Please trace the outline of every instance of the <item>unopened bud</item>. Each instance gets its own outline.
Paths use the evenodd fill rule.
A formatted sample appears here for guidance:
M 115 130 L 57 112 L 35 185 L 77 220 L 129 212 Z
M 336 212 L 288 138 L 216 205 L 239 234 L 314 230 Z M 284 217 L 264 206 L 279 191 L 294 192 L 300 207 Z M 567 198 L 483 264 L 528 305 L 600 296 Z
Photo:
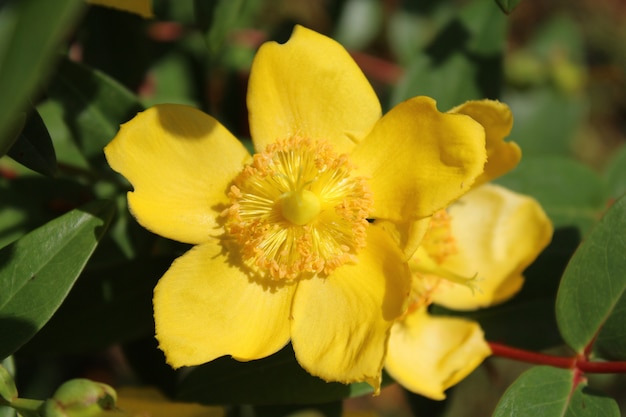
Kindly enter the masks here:
M 96 382 L 86 379 L 73 379 L 61 385 L 50 399 L 46 400 L 42 406 L 42 417 L 96 417 L 102 415 L 104 411 L 115 409 L 116 400 L 117 398 L 115 390 L 111 387 L 105 384 Z

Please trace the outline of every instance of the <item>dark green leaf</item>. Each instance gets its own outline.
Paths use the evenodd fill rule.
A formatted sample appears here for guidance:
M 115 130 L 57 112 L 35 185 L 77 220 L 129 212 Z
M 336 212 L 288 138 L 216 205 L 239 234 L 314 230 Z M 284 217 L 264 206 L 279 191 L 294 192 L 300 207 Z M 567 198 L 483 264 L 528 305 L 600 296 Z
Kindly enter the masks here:
M 54 220 L 26 235 L 14 243 L 0 250 L 0 359 L 10 355 L 36 334 L 39 329 L 48 321 L 64 299 L 103 235 L 113 215 L 114 207 L 110 202 L 97 201 L 72 211 Z
M 503 12 L 507 14 L 511 13 L 518 5 L 521 0 L 496 0 L 496 2 Z
M 62 178 L 53 180 L 49 178 L 35 175 L 26 175 L 11 180 L 0 178 L 0 200 L 2 204 L 0 211 L 0 248 L 15 240 L 24 234 L 65 213 L 84 204 L 93 199 L 93 194 L 89 188 L 74 181 Z
M 66 59 L 61 61 L 57 74 L 50 83 L 49 94 L 52 99 L 62 104 L 64 111 L 64 119 L 83 154 L 93 167 L 110 173 L 110 170 L 104 159 L 103 149 L 113 138 L 118 131 L 121 124 L 127 121 L 143 109 L 137 97 L 120 84 L 99 71 L 84 66 Z
M 67 298 L 49 322 L 19 352 L 27 354 L 51 354 L 83 352 L 106 348 L 112 344 L 136 339 L 153 334 L 154 328 L 152 316 L 152 293 L 157 281 L 171 263 L 171 259 L 158 259 L 140 258 L 123 264 L 112 265 L 84 272 L 71 290 Z
M 349 385 L 338 383 L 328 383 L 307 373 L 295 360 L 293 349 L 289 345 L 272 356 L 259 360 L 247 362 L 239 362 L 229 358 L 223 357 L 193 369 L 183 381 L 178 392 L 178 399 L 207 404 L 252 404 L 259 405 L 282 404 L 307 404 L 333 402 L 349 397 L 364 395 L 374 391 L 367 383 L 357 383 Z M 382 384 L 390 383 L 389 379 L 385 377 Z
M 563 338 L 571 348 L 581 353 L 590 342 L 591 342 L 608 319 L 612 320 L 610 326 L 602 332 L 605 346 L 609 346 L 613 340 L 620 346 L 626 343 L 626 328 L 623 324 L 626 319 L 626 311 L 622 299 L 626 290 L 626 240 L 626 198 L 621 198 L 610 208 L 602 219 L 583 242 L 572 258 L 563 276 L 557 297 L 556 310 L 558 324 Z
M 504 43 L 505 19 L 490 0 L 475 0 L 462 10 L 457 17 L 449 22 L 423 52 L 415 56 L 403 78 L 392 92 L 391 106 L 416 95 L 427 95 L 436 99 L 440 110 L 445 111 L 470 99 L 499 98 L 502 73 L 501 56 Z
M 533 156 L 523 158 L 519 166 L 511 172 L 496 181 L 501 184 L 516 191 L 533 196 L 538 200 L 556 227 L 576 226 L 584 234 L 600 217 L 606 206 L 607 200 L 606 185 L 598 175 L 588 167 L 569 158 L 556 156 Z
M 24 111 L 37 88 L 44 80 L 50 68 L 59 43 L 72 26 L 85 2 L 81 0 L 58 0 L 53 1 L 43 0 L 14 0 L 0 2 L 0 92 L 0 142 L 1 157 L 15 138 L 7 134 L 19 113 Z
M 502 100 L 510 106 L 514 116 L 514 124 L 509 139 L 518 143 L 522 148 L 525 158 L 531 155 L 539 155 L 544 156 L 550 154 L 567 155 L 571 153 L 572 143 L 585 118 L 586 103 L 580 98 L 567 96 L 549 88 L 519 92 L 510 92 L 504 95 Z
M 583 383 L 578 383 L 573 392 L 572 390 L 576 383 L 576 377 L 573 370 L 558 369 L 545 366 L 540 366 L 531 369 L 520 376 L 507 390 L 500 400 L 493 417 L 507 417 L 511 416 L 526 417 L 619 417 L 620 413 L 616 402 L 610 398 L 590 392 Z
M 22 131 L 17 140 L 9 150 L 8 155 L 13 159 L 28 168 L 41 174 L 53 177 L 57 173 L 56 156 L 52 141 L 44 122 L 39 114 L 36 110 L 32 110 L 27 118 L 26 123 Z
M 239 27 L 247 21 L 256 10 L 258 3 L 252 0 L 218 0 L 214 2 L 209 2 L 200 0 L 196 0 L 195 4 L 200 26 L 204 31 L 210 57 L 215 58 L 219 56 L 225 49 L 227 39 L 231 32 Z

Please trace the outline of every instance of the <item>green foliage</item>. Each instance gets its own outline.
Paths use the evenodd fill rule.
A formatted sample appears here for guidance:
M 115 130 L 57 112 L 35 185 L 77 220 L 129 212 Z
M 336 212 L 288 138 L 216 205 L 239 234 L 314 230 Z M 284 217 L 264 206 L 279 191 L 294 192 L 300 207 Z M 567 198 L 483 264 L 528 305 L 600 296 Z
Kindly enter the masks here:
M 105 232 L 113 214 L 114 209 L 110 202 L 95 202 L 72 211 L 54 220 L 26 235 L 14 243 L 0 250 L 0 329 L 0 334 L 6 335 L 0 340 L 0 357 L 3 358 L 11 354 L 38 332 L 49 319 L 62 302 Z
M 598 335 L 598 347 L 607 352 L 613 357 L 626 358 L 625 302 L 623 295 L 626 289 L 626 277 L 623 272 L 626 271 L 626 237 L 623 232 L 626 228 L 626 198 L 620 198 L 607 212 L 603 218 L 588 236 L 572 258 L 563 276 L 556 304 L 557 319 L 561 333 L 569 346 L 581 353 Z
M 4 1 L 0 7 L 0 92 L 0 106 L 3 110 L 0 114 L 0 156 L 7 152 L 15 138 L 7 134 L 14 125 L 16 116 L 25 111 L 29 102 L 40 86 L 41 80 L 49 71 L 59 42 L 76 19 L 83 5 L 83 0 L 61 0 L 53 2 L 33 1 Z
M 189 247 L 154 236 L 136 223 L 126 204 L 127 182 L 108 167 L 102 151 L 123 124 L 148 105 L 165 102 L 188 103 L 214 115 L 249 147 L 250 135 L 245 107 L 247 78 L 255 51 L 264 40 L 285 41 L 296 22 L 333 36 L 352 52 L 387 108 L 414 95 L 431 95 L 445 111 L 471 99 L 496 98 L 511 106 L 515 123 L 508 139 L 522 146 L 523 162 L 496 182 L 539 200 L 556 228 L 552 243 L 525 272 L 525 285 L 516 297 L 498 306 L 463 313 L 433 306 L 430 313 L 459 316 L 479 322 L 488 340 L 535 351 L 558 347 L 576 352 L 583 364 L 626 359 L 626 256 L 626 149 L 624 141 L 619 87 L 606 94 L 615 101 L 598 103 L 597 73 L 586 68 L 610 49 L 590 50 L 588 35 L 595 30 L 568 13 L 543 14 L 538 27 L 529 27 L 522 10 L 547 11 L 520 0 L 424 1 L 381 2 L 370 0 L 345 0 L 334 2 L 283 2 L 272 0 L 161 0 L 154 3 L 156 19 L 145 21 L 132 14 L 96 7 L 84 8 L 84 0 L 8 0 L 0 4 L 0 157 L 0 200 L 0 358 L 6 358 L 0 368 L 0 417 L 39 416 L 41 401 L 18 398 L 18 389 L 43 399 L 64 382 L 108 362 L 106 378 L 157 387 L 176 400 L 230 405 L 228 416 L 280 416 L 309 411 L 330 417 L 341 416 L 343 400 L 372 394 L 370 385 L 329 383 L 308 374 L 297 363 L 290 345 L 270 357 L 245 363 L 224 357 L 192 369 L 171 370 L 153 337 L 152 292 L 160 276 Z M 415 416 L 461 417 L 478 415 L 511 416 L 619 416 L 625 397 L 621 386 L 589 378 L 579 363 L 566 370 L 548 366 L 532 367 L 511 384 L 498 403 L 499 392 L 519 375 L 488 359 L 469 391 L 466 385 L 448 392 L 449 401 L 435 402 L 410 394 Z M 470 402 L 477 391 L 486 398 L 480 412 L 454 401 Z M 619 138 L 606 147 L 588 145 L 604 137 Z M 600 130 L 588 120 L 601 120 Z M 385 374 L 385 386 L 394 382 Z
M 509 388 L 501 399 L 493 417 L 517 416 L 521 417 L 552 416 L 575 417 L 619 417 L 619 410 L 615 401 L 607 397 L 590 392 L 585 386 L 586 385 L 577 381 L 574 371 L 558 369 L 543 366 L 534 368 L 526 372 L 513 384 Z

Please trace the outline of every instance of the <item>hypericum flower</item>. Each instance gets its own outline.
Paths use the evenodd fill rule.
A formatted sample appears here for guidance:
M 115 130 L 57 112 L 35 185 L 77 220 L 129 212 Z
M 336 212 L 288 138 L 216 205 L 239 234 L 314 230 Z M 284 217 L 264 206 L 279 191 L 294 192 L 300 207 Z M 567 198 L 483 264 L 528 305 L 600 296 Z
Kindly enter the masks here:
M 374 91 L 347 52 L 333 40 L 299 26 L 286 44 L 266 43 L 259 50 L 252 65 L 247 100 L 252 138 L 257 152 L 252 158 L 238 140 L 213 118 L 188 106 L 156 105 L 127 122 L 105 150 L 109 165 L 128 179 L 135 189 L 128 194 L 129 209 L 143 226 L 164 237 L 196 245 L 172 264 L 155 289 L 154 310 L 157 338 L 169 364 L 175 367 L 201 364 L 226 354 L 243 361 L 268 357 L 291 341 L 298 362 L 310 373 L 333 382 L 367 381 L 378 389 L 391 324 L 403 313 L 411 286 L 406 254 L 394 237 L 413 242 L 422 232 L 412 226 L 462 195 L 483 171 L 486 158 L 484 127 L 467 115 L 438 113 L 433 99 L 419 97 L 403 102 L 381 118 L 381 108 Z
M 409 263 L 414 276 L 410 306 L 405 316 L 393 327 L 385 366 L 390 375 L 409 390 L 434 399 L 445 399 L 444 391 L 464 378 L 480 364 L 491 353 L 478 323 L 460 318 L 428 315 L 427 308 L 432 302 L 457 310 L 470 310 L 494 305 L 507 300 L 519 291 L 523 282 L 523 272 L 549 243 L 553 231 L 551 223 L 538 203 L 530 197 L 518 194 L 496 185 L 484 184 L 472 190 L 448 208 L 435 214 L 420 247 Z

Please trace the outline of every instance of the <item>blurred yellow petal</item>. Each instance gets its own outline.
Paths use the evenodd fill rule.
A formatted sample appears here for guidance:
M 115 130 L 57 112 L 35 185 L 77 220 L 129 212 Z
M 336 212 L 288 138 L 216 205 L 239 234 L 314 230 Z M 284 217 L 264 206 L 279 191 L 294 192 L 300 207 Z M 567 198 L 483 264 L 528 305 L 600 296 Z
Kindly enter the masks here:
M 191 107 L 179 105 L 158 105 L 138 114 L 135 118 L 123 125 L 115 138 L 105 149 L 107 160 L 111 167 L 125 177 L 135 189 L 128 194 L 130 210 L 142 225 L 153 232 L 165 237 L 187 243 L 200 243 L 221 232 L 217 224 L 217 217 L 230 201 L 227 195 L 227 189 L 235 176 L 241 171 L 243 164 L 250 159 L 250 155 L 237 139 L 213 118 Z
M 497 185 L 485 184 L 471 191 L 448 209 L 452 222 L 452 232 L 455 239 L 458 252 L 449 256 L 441 266 L 446 269 L 462 276 L 479 276 L 476 283 L 480 291 L 472 292 L 465 286 L 443 281 L 433 296 L 433 301 L 452 309 L 470 310 L 493 305 L 507 300 L 519 291 L 523 283 L 523 272 L 536 258 L 551 240 L 553 229 L 551 222 L 539 204 L 531 197 L 516 193 Z
M 231 355 L 236 359 L 244 361 L 266 357 L 281 349 L 289 340 L 289 316 L 295 285 L 261 284 L 254 281 L 249 272 L 237 266 L 241 264 L 234 253 L 225 253 L 224 249 L 215 239 L 196 246 L 175 261 L 156 286 L 154 294 L 154 313 L 157 339 L 171 366 L 176 367 L 202 364 L 224 355 Z
M 351 155 L 352 161 L 357 165 L 359 173 L 367 178 L 374 197 L 373 217 L 398 222 L 405 222 L 425 217 L 444 207 L 468 190 L 477 176 L 481 174 L 486 159 L 483 127 L 468 116 L 442 113 L 437 110 L 435 101 L 427 97 L 415 97 L 397 105 L 376 124 L 373 131 L 357 146 Z
M 292 343 L 299 363 L 309 372 L 326 380 L 348 383 L 365 380 L 378 390 L 389 331 L 394 319 L 401 315 L 410 289 L 410 274 L 401 254 L 393 245 L 390 238 L 381 229 L 369 227 L 367 247 L 359 254 L 358 264 L 344 264 L 327 278 L 304 280 L 299 283 L 293 305 Z
M 175 402 L 169 400 L 158 390 L 154 388 L 122 387 L 117 390 L 118 398 L 116 406 L 126 414 L 135 417 L 225 417 L 225 411 L 223 407 L 213 406 L 208 406 L 192 403 Z
M 487 357 L 491 354 L 490 348 L 484 339 L 482 330 L 477 323 L 457 318 L 428 316 L 425 306 L 409 314 L 392 327 L 385 369 L 400 385 L 413 392 L 437 400 L 444 400 L 445 390 L 459 382 L 468 375 Z
M 513 117 L 509 108 L 506 104 L 492 100 L 481 100 L 479 101 L 469 101 L 451 110 L 450 113 L 464 114 L 471 117 L 482 125 L 485 129 L 486 136 L 487 162 L 485 165 L 484 172 L 476 181 L 475 186 L 488 182 L 500 176 L 513 169 L 519 162 L 521 158 L 521 148 L 514 142 L 505 142 L 504 140 L 510 133 L 513 123 Z
M 145 18 L 153 17 L 152 4 L 152 0 L 87 0 L 87 3 L 113 8 L 137 14 Z
M 335 152 L 346 153 L 368 133 L 381 114 L 381 108 L 376 94 L 359 68 L 344 48 L 332 39 L 300 26 L 296 26 L 290 40 L 284 44 L 268 42 L 259 49 L 252 66 L 247 97 L 251 131 L 256 150 L 261 151 L 270 143 L 295 137 L 302 137 L 312 140 L 327 140 L 333 144 Z

